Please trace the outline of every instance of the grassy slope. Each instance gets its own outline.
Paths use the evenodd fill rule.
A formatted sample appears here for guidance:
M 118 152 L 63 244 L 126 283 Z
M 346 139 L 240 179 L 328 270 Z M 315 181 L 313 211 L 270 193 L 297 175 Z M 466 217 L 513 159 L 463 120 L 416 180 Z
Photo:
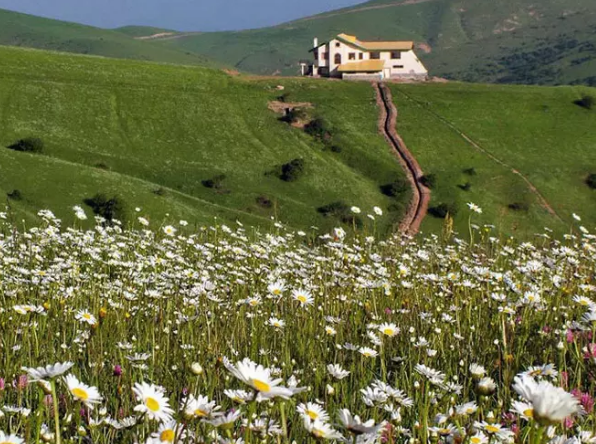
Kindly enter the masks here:
M 587 227 L 596 225 L 595 191 L 589 189 L 584 182 L 587 175 L 596 171 L 596 135 L 592 130 L 596 123 L 596 111 L 588 111 L 572 103 L 588 90 L 578 87 L 545 88 L 541 87 L 473 85 L 455 83 L 426 85 L 393 85 L 394 98 L 400 113 L 398 129 L 426 172 L 436 173 L 439 183 L 433 194 L 433 205 L 443 202 L 459 202 L 460 212 L 457 219 L 458 229 L 463 230 L 467 224 L 468 213 L 464 203 L 474 202 L 482 206 L 487 214 L 483 219 L 487 221 L 503 222 L 507 231 L 518 231 L 526 235 L 545 226 L 559 230 L 564 229 L 571 220 L 571 212 L 582 214 Z M 536 186 L 565 222 L 558 222 L 543 209 L 525 184 L 508 169 L 499 165 L 475 149 L 437 116 L 444 118 L 485 149 L 521 172 Z M 507 205 L 520 202 L 529 204 L 529 212 L 510 210 Z M 425 224 L 426 229 L 436 229 L 440 222 L 430 217 Z M 456 186 L 468 181 L 472 182 L 472 188 L 467 193 Z M 476 168 L 477 176 L 468 176 L 461 171 L 471 167 Z
M 164 44 L 203 54 L 245 70 L 263 74 L 278 72 L 285 74 L 299 73 L 298 60 L 305 58 L 315 36 L 326 39 L 340 32 L 352 33 L 365 38 L 411 39 L 432 45 L 432 54 L 418 53 L 429 66 L 432 74 L 474 81 L 533 82 L 549 84 L 579 82 L 596 84 L 594 73 L 596 67 L 594 25 L 596 21 L 596 4 L 590 0 L 572 0 L 564 2 L 557 0 L 511 0 L 495 2 L 479 2 L 475 0 L 431 0 L 420 3 L 396 6 L 398 1 L 374 0 L 365 4 L 265 29 L 238 32 L 208 33 L 168 41 Z M 386 5 L 393 6 L 381 9 L 362 9 Z
M 188 54 L 175 48 L 168 48 L 161 45 L 152 45 L 146 42 L 136 40 L 120 32 L 38 17 L 0 9 L 0 45 L 20 46 L 76 53 L 98 55 L 110 57 L 195 65 L 213 63 L 207 61 L 205 57 L 194 54 Z
M 392 202 L 378 191 L 380 186 L 401 173 L 376 127 L 377 112 L 372 88 L 367 84 L 285 80 L 286 89 L 297 100 L 310 100 L 316 105 L 316 113 L 324 116 L 338 135 L 336 142 L 344 148 L 339 154 L 328 151 L 304 133 L 277 121 L 277 116 L 267 109 L 267 102 L 280 94 L 271 82 L 253 82 L 228 76 L 216 70 L 77 56 L 0 47 L 0 146 L 6 146 L 20 137 L 39 136 L 47 143 L 46 155 L 33 155 L 0 149 L 0 186 L 5 193 L 19 188 L 24 200 L 15 204 L 22 210 L 32 212 L 41 207 L 50 207 L 63 216 L 70 213 L 70 207 L 99 192 L 121 195 L 130 209 L 138 205 L 158 219 L 167 213 L 201 223 L 216 215 L 228 222 L 235 220 L 263 224 L 275 213 L 285 222 L 304 229 L 314 224 L 327 229 L 336 223 L 319 216 L 316 207 L 340 200 L 366 208 L 376 205 L 387 208 Z M 263 174 L 293 158 L 305 158 L 307 176 L 291 184 Z M 202 186 L 201 181 L 224 173 L 229 194 L 217 193 Z M 265 210 L 255 203 L 259 195 L 269 196 L 277 203 L 277 209 Z M 153 194 L 158 187 L 166 190 L 163 197 Z M 390 218 L 385 218 L 381 228 L 386 228 Z M 98 168 L 99 163 L 107 166 L 109 171 Z

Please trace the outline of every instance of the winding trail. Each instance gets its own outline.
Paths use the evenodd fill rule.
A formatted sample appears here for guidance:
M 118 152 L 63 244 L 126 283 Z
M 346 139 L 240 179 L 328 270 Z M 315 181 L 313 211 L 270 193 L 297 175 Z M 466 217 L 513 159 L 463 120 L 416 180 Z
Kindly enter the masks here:
M 563 219 L 560 216 L 554 209 L 533 183 L 520 171 L 495 155 L 482 146 L 468 135 L 459 129 L 454 123 L 428 107 L 426 107 L 421 103 L 409 95 L 400 90 L 400 93 L 424 109 L 447 126 L 456 133 L 475 149 L 489 158 L 496 163 L 508 169 L 514 174 L 518 176 L 526 185 L 530 191 L 535 195 L 541 205 L 548 213 L 559 221 L 564 223 Z
M 412 197 L 406 213 L 399 226 L 399 231 L 408 235 L 412 236 L 418 233 L 422 222 L 427 214 L 430 200 L 430 190 L 421 183 L 420 180 L 424 174 L 420 166 L 414 156 L 410 152 L 402 139 L 396 131 L 397 115 L 397 110 L 393 102 L 390 89 L 383 83 L 372 83 L 376 91 L 377 104 L 380 110 L 379 123 L 379 129 L 383 134 L 390 145 L 395 156 L 398 160 L 403 169 L 412 188 Z

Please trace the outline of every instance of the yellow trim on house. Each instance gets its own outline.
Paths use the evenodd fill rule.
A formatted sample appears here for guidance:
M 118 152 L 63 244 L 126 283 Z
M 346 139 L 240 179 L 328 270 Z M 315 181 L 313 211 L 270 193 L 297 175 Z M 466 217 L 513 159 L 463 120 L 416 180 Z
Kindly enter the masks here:
M 377 42 L 363 41 L 359 41 L 357 37 L 342 33 L 336 37 L 348 44 L 356 47 L 364 51 L 408 51 L 414 49 L 414 42 L 410 41 L 381 41 Z
M 343 64 L 338 67 L 338 71 L 343 73 L 344 72 L 378 72 L 384 69 L 385 62 L 382 60 L 365 60 L 367 61 L 354 62 Z

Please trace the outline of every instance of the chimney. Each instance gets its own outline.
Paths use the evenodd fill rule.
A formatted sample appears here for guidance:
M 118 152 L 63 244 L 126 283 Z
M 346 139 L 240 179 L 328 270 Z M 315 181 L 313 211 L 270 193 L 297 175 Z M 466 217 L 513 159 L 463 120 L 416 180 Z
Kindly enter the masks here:
M 319 46 L 318 43 L 318 38 L 315 37 L 314 40 L 313 44 L 313 48 L 317 48 Z

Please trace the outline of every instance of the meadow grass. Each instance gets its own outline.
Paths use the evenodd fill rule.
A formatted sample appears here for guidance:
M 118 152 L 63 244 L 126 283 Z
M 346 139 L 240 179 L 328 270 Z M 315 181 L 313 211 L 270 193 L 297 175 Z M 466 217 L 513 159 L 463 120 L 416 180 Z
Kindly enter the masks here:
M 78 228 L 87 216 L 82 208 L 75 208 L 78 223 L 67 227 L 48 210 L 41 211 L 42 224 L 26 230 L 2 220 L 0 379 L 0 436 L 5 442 L 182 443 L 380 442 L 547 443 L 593 442 L 596 423 L 593 409 L 596 313 L 594 307 L 595 237 L 583 226 L 559 240 L 543 235 L 532 244 L 494 238 L 490 228 L 474 229 L 488 221 L 472 207 L 470 228 L 474 241 L 467 242 L 449 233 L 415 240 L 393 236 L 379 242 L 361 231 L 347 235 L 340 227 L 325 235 L 299 234 L 278 223 L 264 234 L 247 227 L 218 225 L 197 231 L 182 222 L 155 228 L 140 214 L 129 226 L 99 224 L 87 231 Z

